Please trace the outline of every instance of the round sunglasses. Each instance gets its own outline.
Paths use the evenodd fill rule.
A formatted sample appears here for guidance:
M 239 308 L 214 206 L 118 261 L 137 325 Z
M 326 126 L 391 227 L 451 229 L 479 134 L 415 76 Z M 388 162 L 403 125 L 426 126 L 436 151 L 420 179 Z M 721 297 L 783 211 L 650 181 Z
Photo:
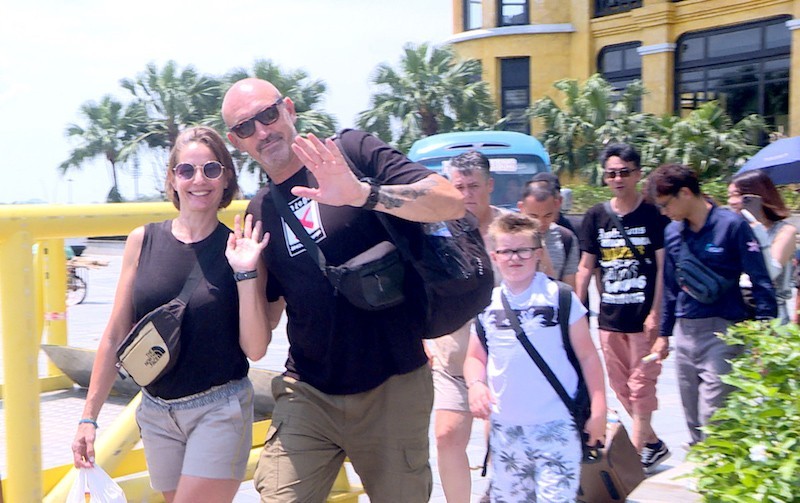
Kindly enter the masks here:
M 183 180 L 191 180 L 195 175 L 197 169 L 200 169 L 205 178 L 211 180 L 218 179 L 222 174 L 225 168 L 222 164 L 217 161 L 209 161 L 200 167 L 189 163 L 181 163 L 176 165 L 173 169 L 176 177 Z
M 280 97 L 276 102 L 256 114 L 252 117 L 230 128 L 231 131 L 237 136 L 242 139 L 248 138 L 255 133 L 255 120 L 266 126 L 273 124 L 279 117 L 279 112 L 278 107 L 282 102 L 284 98 Z

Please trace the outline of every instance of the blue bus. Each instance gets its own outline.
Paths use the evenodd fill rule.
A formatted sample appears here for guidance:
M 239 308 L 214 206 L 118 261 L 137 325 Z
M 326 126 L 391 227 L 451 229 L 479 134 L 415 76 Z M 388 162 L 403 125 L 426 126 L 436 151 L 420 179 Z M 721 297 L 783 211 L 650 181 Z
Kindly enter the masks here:
M 438 172 L 442 173 L 452 157 L 471 150 L 477 150 L 489 158 L 491 174 L 494 180 L 494 189 L 490 203 L 499 207 L 515 209 L 525 184 L 535 173 L 551 171 L 549 156 L 540 142 L 531 136 L 516 132 L 502 131 L 474 131 L 437 134 L 415 141 L 407 155 L 410 159 Z

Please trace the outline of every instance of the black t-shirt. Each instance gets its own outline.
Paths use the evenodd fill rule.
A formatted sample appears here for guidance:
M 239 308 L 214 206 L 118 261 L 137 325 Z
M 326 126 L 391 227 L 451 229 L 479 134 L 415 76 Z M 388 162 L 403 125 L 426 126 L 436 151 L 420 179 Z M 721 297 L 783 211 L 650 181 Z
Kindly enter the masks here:
M 602 204 L 598 204 L 589 209 L 583 219 L 579 236 L 581 250 L 595 256 L 601 272 L 599 289 L 601 294 L 600 310 L 598 318 L 599 329 L 629 333 L 641 332 L 645 320 L 651 309 L 654 295 L 657 270 L 655 252 L 664 247 L 664 230 L 669 221 L 654 205 L 642 202 L 634 211 L 620 218 L 628 236 L 644 258 L 644 263 L 636 258 Z
M 239 343 L 239 311 L 238 294 L 232 271 L 224 254 L 230 229 L 220 222 L 213 233 L 199 242 L 189 244 L 178 241 L 171 232 L 171 220 L 146 225 L 143 242 L 134 284 L 133 301 L 136 320 L 179 295 L 196 262 L 200 263 L 203 277 L 190 296 L 182 323 L 180 352 L 176 366 L 168 373 L 146 389 L 153 395 L 166 399 L 173 399 L 200 392 L 236 379 L 242 379 L 247 375 L 248 363 Z
M 419 308 L 419 299 L 409 299 L 401 305 L 380 311 L 370 312 L 355 308 L 342 295 L 334 295 L 334 290 L 317 265 L 278 214 L 267 187 L 263 188 L 251 201 L 248 210 L 271 236 L 264 257 L 268 270 L 268 297 L 271 302 L 284 296 L 288 320 L 287 331 L 290 347 L 286 364 L 287 374 L 330 394 L 353 394 L 373 389 L 393 375 L 407 373 L 426 363 L 421 337 L 424 321 Z M 389 237 L 373 212 L 348 206 L 332 207 L 292 195 L 289 189 L 298 185 L 316 185 L 306 168 L 276 187 L 321 249 L 329 265 L 339 265 Z M 406 184 L 418 181 L 430 175 L 431 171 L 409 160 L 402 154 L 371 135 L 359 131 L 345 130 L 341 137 L 346 153 L 363 173 L 385 184 Z

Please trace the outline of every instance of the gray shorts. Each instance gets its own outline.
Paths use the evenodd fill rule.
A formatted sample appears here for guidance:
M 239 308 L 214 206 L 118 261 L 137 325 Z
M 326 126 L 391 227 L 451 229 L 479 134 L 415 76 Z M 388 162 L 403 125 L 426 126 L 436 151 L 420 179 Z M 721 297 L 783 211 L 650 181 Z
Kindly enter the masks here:
M 141 403 L 137 409 L 136 416 L 141 435 L 152 488 L 160 492 L 176 490 L 181 475 L 205 478 L 243 480 L 252 443 L 253 405 L 253 387 L 248 378 L 211 388 L 204 392 L 173 400 L 165 400 L 149 395 L 144 389 Z
M 433 410 L 449 410 L 470 413 L 468 398 L 468 392 L 465 381 L 464 376 L 454 376 L 441 369 L 433 369 L 434 399 Z

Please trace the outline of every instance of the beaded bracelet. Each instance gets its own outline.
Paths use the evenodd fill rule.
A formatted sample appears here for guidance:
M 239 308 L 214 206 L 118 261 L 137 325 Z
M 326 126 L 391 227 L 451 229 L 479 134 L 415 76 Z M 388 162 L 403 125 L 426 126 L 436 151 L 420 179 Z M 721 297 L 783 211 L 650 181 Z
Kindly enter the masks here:
M 79 425 L 82 424 L 91 424 L 97 429 L 99 429 L 98 423 L 95 420 L 87 418 L 84 418 L 79 420 Z

